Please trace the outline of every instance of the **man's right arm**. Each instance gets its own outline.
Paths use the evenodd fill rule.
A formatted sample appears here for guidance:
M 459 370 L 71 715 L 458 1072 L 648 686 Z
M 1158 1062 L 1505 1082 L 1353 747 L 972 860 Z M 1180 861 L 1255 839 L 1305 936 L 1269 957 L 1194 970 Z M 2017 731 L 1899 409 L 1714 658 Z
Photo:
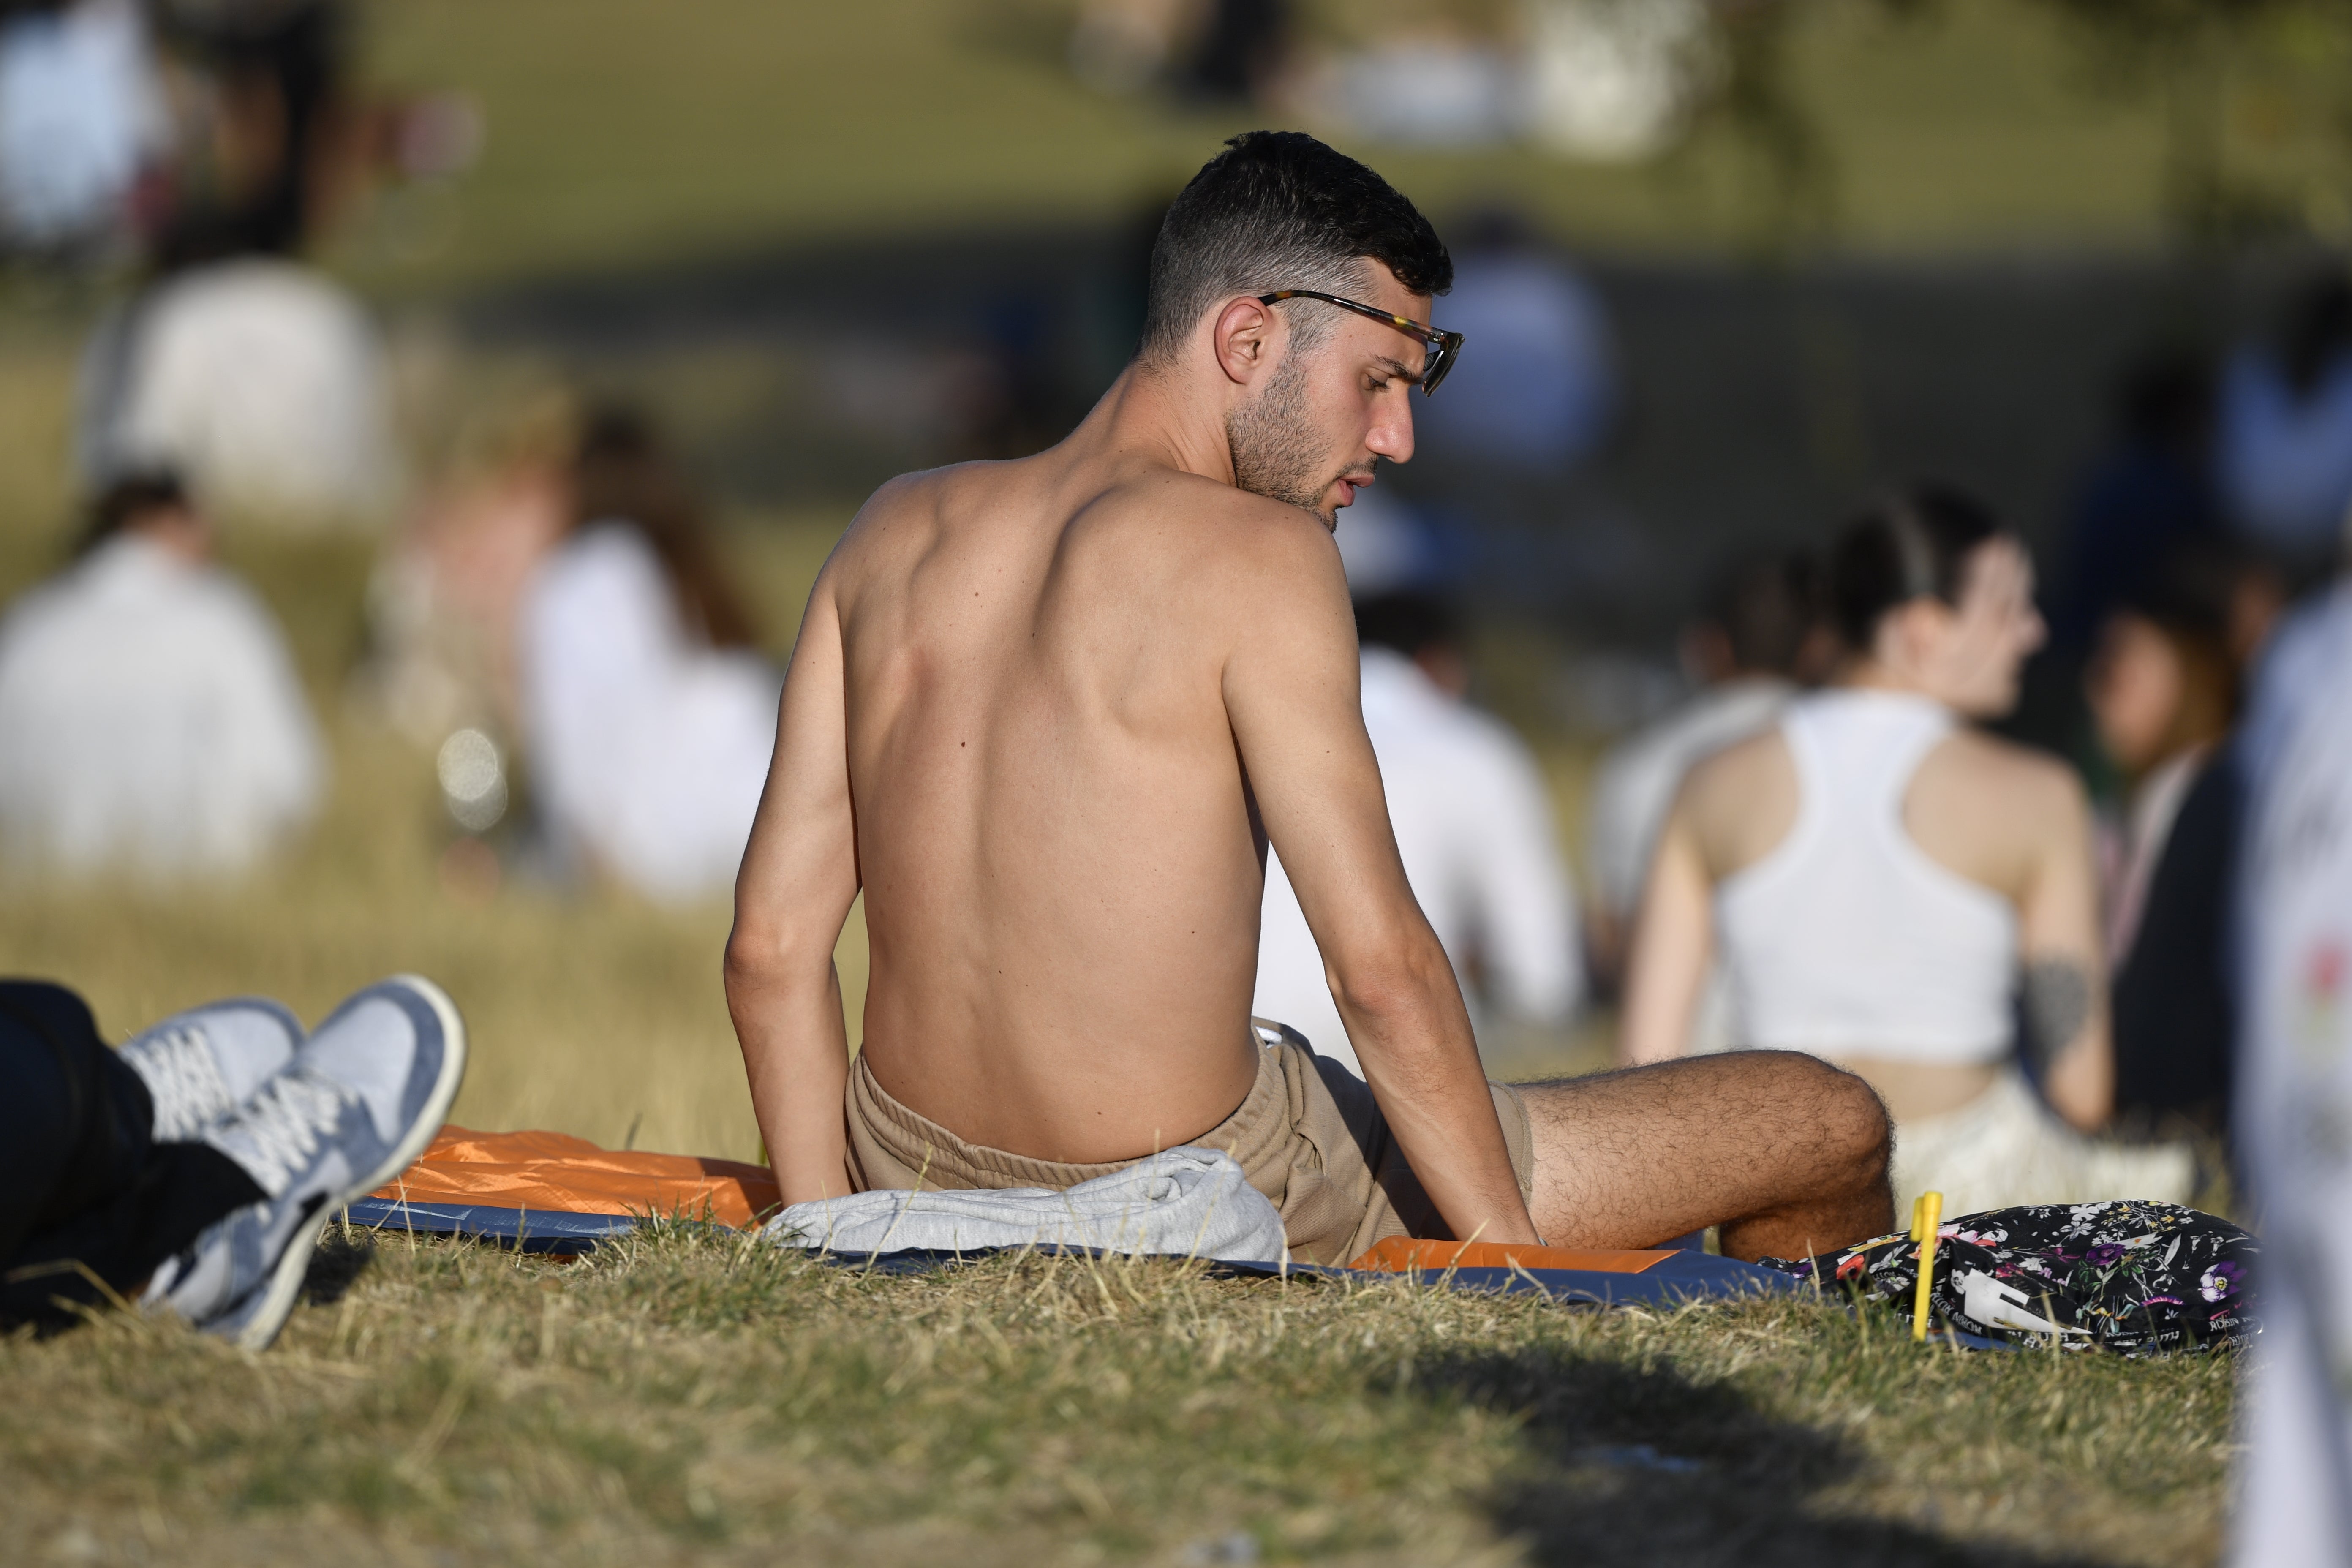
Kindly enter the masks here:
M 781 703 L 776 748 L 736 886 L 735 921 L 726 950 L 725 978 L 729 1005 L 745 1061 L 754 1109 L 785 1204 L 845 1195 L 849 1190 L 843 1106 L 848 1061 L 846 1033 L 833 952 L 859 886 L 846 754 L 845 661 L 839 612 L 828 567 L 813 594 L 788 670 Z

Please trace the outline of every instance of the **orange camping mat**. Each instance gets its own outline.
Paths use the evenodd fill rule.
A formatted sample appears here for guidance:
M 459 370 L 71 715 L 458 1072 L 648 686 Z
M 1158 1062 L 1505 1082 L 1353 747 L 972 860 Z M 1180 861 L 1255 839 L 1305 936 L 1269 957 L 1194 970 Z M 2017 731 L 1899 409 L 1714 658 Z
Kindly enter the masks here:
M 704 1216 L 740 1228 L 778 1205 L 781 1194 L 770 1170 L 758 1165 L 713 1158 L 605 1150 L 583 1139 L 541 1130 L 485 1134 L 446 1125 L 419 1161 L 373 1195 L 385 1201 L 586 1214 Z
M 1349 1267 L 1359 1270 L 1438 1273 L 1454 1268 L 1485 1268 L 1566 1269 L 1620 1274 L 1640 1274 L 1675 1254 L 1670 1250 L 1581 1249 L 1493 1243 L 1461 1243 L 1449 1240 L 1419 1240 L 1391 1236 L 1356 1258 Z

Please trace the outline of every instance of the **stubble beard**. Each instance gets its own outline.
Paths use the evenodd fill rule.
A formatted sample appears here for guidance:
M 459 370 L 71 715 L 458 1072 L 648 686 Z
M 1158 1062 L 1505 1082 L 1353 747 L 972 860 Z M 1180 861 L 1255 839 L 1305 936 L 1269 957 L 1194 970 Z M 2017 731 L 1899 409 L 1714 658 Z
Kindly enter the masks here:
M 1291 352 L 1277 364 L 1260 395 L 1227 416 L 1226 429 L 1237 488 L 1312 511 L 1329 524 L 1333 521 L 1322 505 L 1322 498 L 1340 473 L 1327 469 L 1326 444 L 1318 440 L 1307 410 L 1307 357 Z

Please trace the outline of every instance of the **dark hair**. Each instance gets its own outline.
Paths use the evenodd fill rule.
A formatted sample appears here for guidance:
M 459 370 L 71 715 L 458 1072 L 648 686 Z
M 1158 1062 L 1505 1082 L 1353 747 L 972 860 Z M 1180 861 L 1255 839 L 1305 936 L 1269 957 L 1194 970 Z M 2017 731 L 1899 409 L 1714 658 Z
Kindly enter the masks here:
M 2139 616 L 2171 633 L 2226 643 L 2231 629 L 2237 595 L 2249 580 L 2269 570 L 2259 552 L 2227 537 L 2189 539 L 2172 545 L 2127 584 L 2116 602 L 2117 610 Z
M 1822 616 L 1820 572 L 1811 552 L 1799 551 L 1746 557 L 1717 575 L 1701 605 L 1700 620 L 1723 633 L 1734 668 L 1739 672 L 1795 674 L 1808 641 Z
M 185 486 L 176 470 L 162 466 L 124 471 L 114 478 L 91 498 L 75 548 L 76 556 L 89 553 L 142 517 L 159 511 L 193 510 Z
M 1881 620 L 1889 612 L 1918 597 L 1930 595 L 1951 605 L 1958 603 L 1965 563 L 1975 548 L 2005 531 L 1992 511 L 1974 498 L 1950 485 L 1932 481 L 1915 483 L 1874 500 L 1846 526 L 1832 546 L 1828 567 L 1830 606 L 1835 631 L 1852 651 L 1867 652 Z
M 2134 363 L 2120 380 L 2116 403 L 2125 434 L 2147 444 L 2189 449 L 2202 447 L 2209 437 L 2213 416 L 2213 378 L 2210 357 L 2198 350 L 2175 347 L 2152 353 Z
M 752 624 L 718 563 L 697 498 L 666 449 L 651 422 L 635 408 L 612 403 L 593 408 L 584 418 L 572 466 L 573 527 L 608 521 L 633 527 L 653 549 L 668 580 L 682 617 L 718 647 L 747 647 L 756 640 Z
M 1418 590 L 1402 590 L 1370 595 L 1357 600 L 1354 607 L 1360 645 L 1384 647 L 1412 658 L 1429 647 L 1457 646 L 1462 638 L 1459 622 L 1450 606 L 1436 595 Z
M 2182 668 L 2183 689 L 2168 749 L 2216 740 L 2235 721 L 2242 703 L 2244 669 L 2238 640 L 2239 601 L 2246 587 L 2267 576 L 2276 582 L 2275 569 L 2254 549 L 2225 537 L 2185 539 L 2167 550 L 2132 580 L 2116 602 L 2115 613 L 2147 621 L 2172 646 Z
M 1368 259 L 1384 264 L 1413 294 L 1441 294 L 1452 287 L 1453 263 L 1433 226 L 1412 204 L 1373 171 L 1303 132 L 1260 131 L 1236 136 L 1194 176 L 1167 210 L 1152 250 L 1141 354 L 1147 359 L 1175 353 L 1206 310 L 1222 299 L 1296 288 L 1346 294 L 1365 287 Z M 1309 345 L 1328 325 L 1301 326 L 1299 342 Z

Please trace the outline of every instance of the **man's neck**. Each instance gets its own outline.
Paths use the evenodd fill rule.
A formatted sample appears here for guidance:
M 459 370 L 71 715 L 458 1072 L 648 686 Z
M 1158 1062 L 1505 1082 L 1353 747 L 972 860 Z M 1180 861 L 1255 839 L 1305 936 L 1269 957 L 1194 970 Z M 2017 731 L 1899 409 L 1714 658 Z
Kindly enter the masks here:
M 1074 458 L 1137 461 L 1233 485 L 1235 481 L 1234 465 L 1221 406 L 1178 380 L 1178 374 L 1139 362 L 1130 363 L 1064 444 Z

